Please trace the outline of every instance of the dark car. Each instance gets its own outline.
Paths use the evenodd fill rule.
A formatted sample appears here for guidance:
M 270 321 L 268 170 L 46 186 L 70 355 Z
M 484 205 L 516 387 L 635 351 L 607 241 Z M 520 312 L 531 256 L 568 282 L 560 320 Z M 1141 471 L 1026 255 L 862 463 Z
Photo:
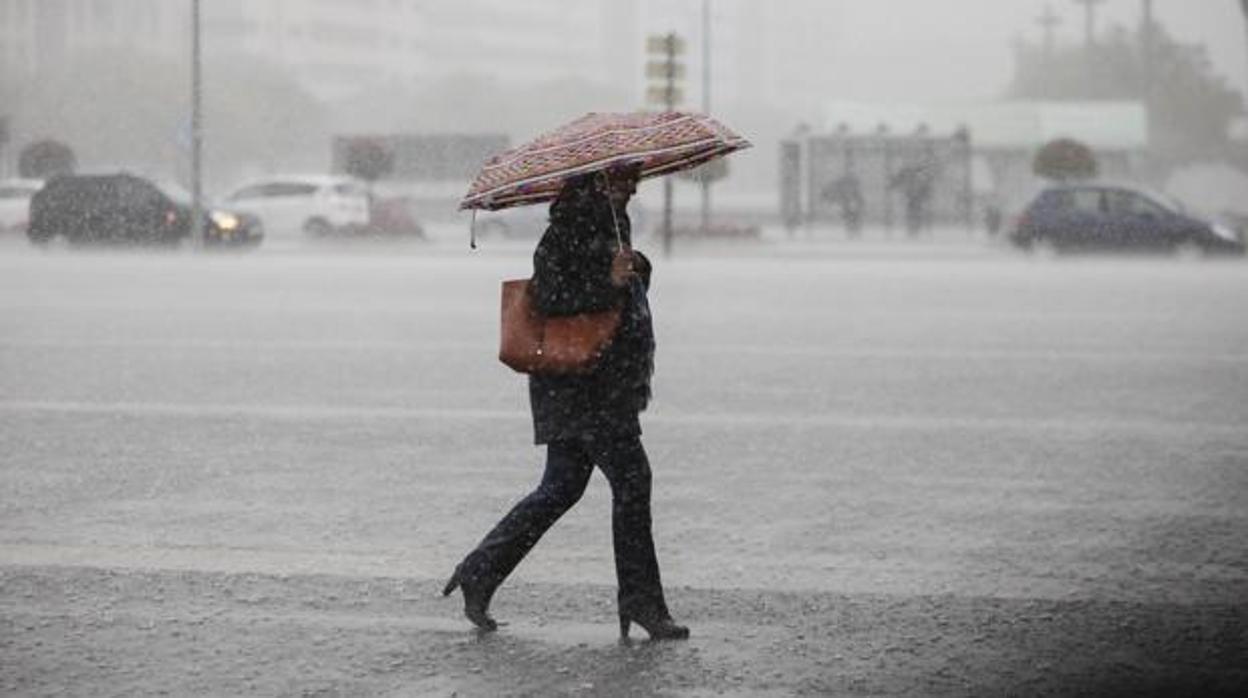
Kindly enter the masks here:
M 1071 184 L 1049 187 L 1042 191 L 1024 211 L 1011 234 L 1011 242 L 1025 249 L 1046 246 L 1058 251 L 1095 250 L 1131 250 L 1169 252 L 1191 250 L 1211 254 L 1244 254 L 1245 246 L 1242 233 L 1225 224 L 1204 219 L 1189 212 L 1179 203 L 1165 196 L 1134 187 L 1102 184 Z
M 65 175 L 51 179 L 31 200 L 27 236 L 34 244 L 45 244 L 60 236 L 71 244 L 113 244 L 176 245 L 191 235 L 191 196 L 174 183 L 146 179 L 129 173 L 111 174 Z M 201 221 L 205 244 L 212 246 L 250 246 L 258 244 L 263 237 L 261 222 L 253 216 L 205 207 Z

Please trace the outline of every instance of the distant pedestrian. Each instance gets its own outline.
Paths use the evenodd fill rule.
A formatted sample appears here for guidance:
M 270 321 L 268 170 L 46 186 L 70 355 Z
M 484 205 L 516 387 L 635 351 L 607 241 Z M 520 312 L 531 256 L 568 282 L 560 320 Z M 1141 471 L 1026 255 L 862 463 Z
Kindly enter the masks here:
M 934 185 L 932 167 L 921 164 L 907 166 L 900 169 L 890 180 L 890 188 L 900 189 L 905 202 L 907 232 L 913 237 L 928 226 L 928 204 L 933 194 Z
M 852 172 L 848 172 L 830 183 L 824 188 L 823 195 L 828 202 L 841 208 L 842 220 L 847 233 L 851 236 L 855 236 L 861 231 L 863 211 L 865 204 L 859 180 Z
M 621 307 L 621 321 L 614 340 L 590 374 L 579 375 L 530 374 L 529 388 L 536 443 L 547 445 L 545 470 L 539 486 L 510 510 L 456 568 L 442 593 L 463 590 L 465 615 L 482 630 L 491 631 L 498 627 L 488 610 L 494 592 L 546 532 L 583 494 L 595 466 L 603 471 L 613 492 L 612 522 L 621 634 L 626 637 L 632 621 L 644 627 L 653 640 L 688 638 L 688 628 L 673 622 L 665 601 L 651 529 L 651 469 L 640 438 L 639 414 L 649 403 L 655 344 L 648 300 L 651 266 L 647 257 L 631 249 L 631 229 L 625 209 L 641 174 L 637 168 L 619 168 L 570 178 L 550 207 L 550 223 L 536 250 L 530 289 L 534 306 L 544 315 L 558 317 Z
M 989 236 L 994 236 L 998 235 L 1002 227 L 1004 220 L 1004 216 L 1001 205 L 997 201 L 993 200 L 985 204 L 984 211 L 984 222 L 986 231 Z

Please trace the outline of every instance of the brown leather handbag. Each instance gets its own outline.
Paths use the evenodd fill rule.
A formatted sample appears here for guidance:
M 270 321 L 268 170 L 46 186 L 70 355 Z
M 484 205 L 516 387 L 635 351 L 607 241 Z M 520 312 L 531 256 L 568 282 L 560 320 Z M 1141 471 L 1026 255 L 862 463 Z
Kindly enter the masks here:
M 499 360 L 517 372 L 536 374 L 579 374 L 591 371 L 614 337 L 620 322 L 621 308 L 601 312 L 549 317 L 543 316 L 533 306 L 528 288 L 530 279 L 502 281 L 501 326 Z

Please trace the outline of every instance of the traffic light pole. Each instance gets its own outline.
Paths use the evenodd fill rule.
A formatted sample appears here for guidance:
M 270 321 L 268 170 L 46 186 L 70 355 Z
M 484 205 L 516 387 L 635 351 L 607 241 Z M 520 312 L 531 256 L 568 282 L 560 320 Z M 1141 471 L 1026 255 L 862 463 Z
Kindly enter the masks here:
M 654 80 L 658 83 L 647 85 L 646 102 L 651 105 L 659 106 L 666 112 L 673 112 L 683 98 L 679 82 L 684 76 L 684 65 L 676 59 L 685 49 L 683 40 L 672 31 L 666 34 L 648 36 L 646 42 L 647 53 L 654 59 L 646 62 L 646 75 L 648 80 Z M 673 227 L 673 186 L 672 177 L 663 177 L 664 197 L 662 227 L 661 232 L 664 254 L 669 257 L 672 252 L 674 234 Z

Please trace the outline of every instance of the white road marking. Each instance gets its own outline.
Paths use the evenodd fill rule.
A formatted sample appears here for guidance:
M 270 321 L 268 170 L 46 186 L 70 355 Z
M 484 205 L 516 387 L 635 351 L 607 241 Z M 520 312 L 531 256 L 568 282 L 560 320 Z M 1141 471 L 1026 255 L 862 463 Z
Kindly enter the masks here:
M 1141 419 L 1108 419 L 1076 415 L 1065 418 L 998 417 L 973 415 L 947 416 L 882 414 L 812 413 L 789 414 L 732 412 L 728 413 L 674 413 L 657 410 L 643 414 L 643 424 L 747 428 L 833 428 L 866 430 L 939 431 L 954 429 L 967 431 L 1062 432 L 1096 433 L 1119 432 L 1154 434 L 1192 433 L 1242 437 L 1245 427 L 1241 424 Z M 243 417 L 284 421 L 297 420 L 341 421 L 386 419 L 460 422 L 467 421 L 529 421 L 529 411 L 467 408 L 436 408 L 353 405 L 293 405 L 241 403 L 49 401 L 0 400 L 0 413 L 50 413 L 180 417 Z

